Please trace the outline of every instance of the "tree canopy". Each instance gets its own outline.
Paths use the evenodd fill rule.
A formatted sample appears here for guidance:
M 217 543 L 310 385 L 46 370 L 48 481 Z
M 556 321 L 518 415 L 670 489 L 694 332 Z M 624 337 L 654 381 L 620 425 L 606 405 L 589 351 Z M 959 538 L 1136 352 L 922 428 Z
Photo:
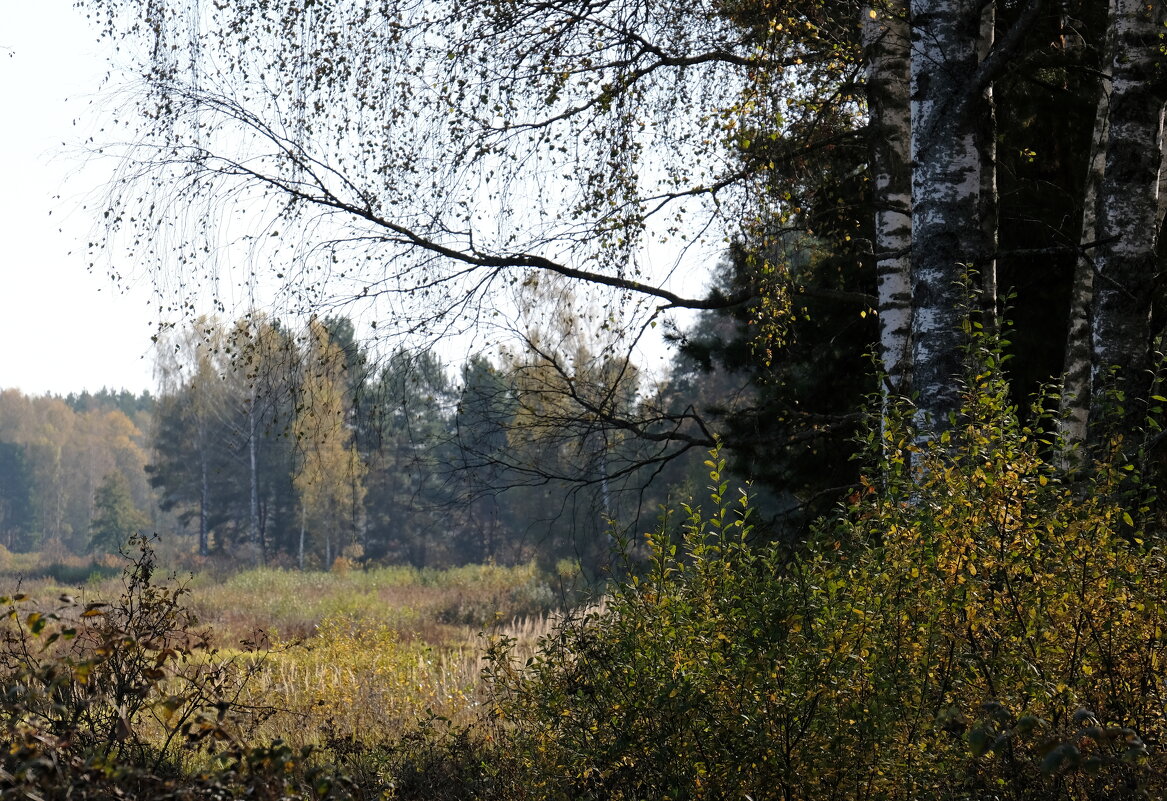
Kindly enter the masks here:
M 83 5 L 128 58 L 131 139 L 111 149 L 121 160 L 106 212 L 108 233 L 157 274 L 178 277 L 174 308 L 186 308 L 229 267 L 242 284 L 271 293 L 290 312 L 346 307 L 376 336 L 416 342 L 465 333 L 493 345 L 515 337 L 543 361 L 522 320 L 523 293 L 548 272 L 582 289 L 569 328 L 620 331 L 620 343 L 591 353 L 591 364 L 560 371 L 562 404 L 541 404 L 545 418 L 595 419 L 602 430 L 672 441 L 679 453 L 708 433 L 707 417 L 670 417 L 668 426 L 589 408 L 588 376 L 626 376 L 629 365 L 613 370 L 652 325 L 675 310 L 749 309 L 746 322 L 758 364 L 789 357 L 793 338 L 823 335 L 802 326 L 809 296 L 832 299 L 854 316 L 875 315 L 884 391 L 913 397 L 922 437 L 946 429 L 956 413 L 967 314 L 994 330 L 1010 302 L 1019 340 L 1015 373 L 1024 392 L 1065 372 L 1065 438 L 1100 443 L 1106 398 L 1126 397 L 1124 426 L 1139 426 L 1150 390 L 1162 220 L 1163 3 L 936 0 L 728 3 L 662 1 L 571 4 L 474 0 L 458 4 L 321 2 L 207 4 L 89 0 Z M 732 248 L 745 280 L 708 283 L 708 267 Z

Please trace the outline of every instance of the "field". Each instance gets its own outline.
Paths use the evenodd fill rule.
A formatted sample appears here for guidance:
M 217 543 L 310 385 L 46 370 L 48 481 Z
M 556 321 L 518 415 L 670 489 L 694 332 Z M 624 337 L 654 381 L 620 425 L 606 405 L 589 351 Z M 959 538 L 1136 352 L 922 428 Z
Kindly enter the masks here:
M 421 721 L 440 719 L 455 727 L 472 724 L 480 702 L 484 647 L 494 638 L 513 638 L 519 653 L 529 653 L 564 601 L 535 566 L 470 566 L 444 570 L 419 570 L 407 567 L 361 567 L 340 561 L 329 573 L 257 568 L 227 575 L 206 572 L 153 579 L 166 587 L 181 588 L 176 597 L 212 646 L 192 658 L 230 666 L 238 688 L 231 700 L 241 708 L 257 710 L 248 720 L 247 738 L 253 742 L 281 741 L 297 751 L 307 745 L 334 758 L 341 751 L 388 749 Z M 58 596 L 76 597 L 79 605 L 110 601 L 126 591 L 122 574 L 114 564 L 91 565 L 80 560 L 47 563 L 30 555 L 1 554 L 0 594 L 27 593 L 29 608 L 50 606 Z M 186 767 L 198 767 L 198 754 Z

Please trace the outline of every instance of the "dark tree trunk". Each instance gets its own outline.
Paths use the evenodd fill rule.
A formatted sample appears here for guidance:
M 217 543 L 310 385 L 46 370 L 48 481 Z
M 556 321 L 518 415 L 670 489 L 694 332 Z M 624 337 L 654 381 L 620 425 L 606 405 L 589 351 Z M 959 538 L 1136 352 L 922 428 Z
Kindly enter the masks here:
M 1141 424 L 1142 406 L 1149 392 L 1152 368 L 1150 314 L 1155 275 L 1159 212 L 1158 192 L 1163 130 L 1164 82 L 1160 35 L 1163 29 L 1164 0 L 1115 0 L 1111 23 L 1114 45 L 1105 166 L 1099 194 L 1098 235 L 1093 301 L 1092 358 L 1092 396 L 1090 441 L 1098 442 L 1107 436 L 1101 422 L 1107 411 L 1107 399 L 1110 389 L 1120 392 L 1123 428 Z

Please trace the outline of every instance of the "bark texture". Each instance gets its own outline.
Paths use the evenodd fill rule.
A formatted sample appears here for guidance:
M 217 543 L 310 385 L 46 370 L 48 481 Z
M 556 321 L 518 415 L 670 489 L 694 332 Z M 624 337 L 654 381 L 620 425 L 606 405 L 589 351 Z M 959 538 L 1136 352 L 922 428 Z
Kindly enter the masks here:
M 981 320 L 988 330 L 998 330 L 998 304 L 999 298 L 996 257 L 998 246 L 997 132 L 997 124 L 992 82 L 986 84 L 979 102 L 976 133 L 981 165 L 980 178 L 979 216 L 985 253 L 983 259 L 975 265 L 979 282 Z M 982 9 L 977 52 L 979 64 L 986 63 L 996 43 L 996 4 L 988 1 Z
M 871 167 L 875 213 L 874 258 L 876 267 L 881 364 L 889 383 L 887 390 L 895 394 L 906 394 L 910 388 L 907 384 L 911 325 L 911 223 L 910 106 L 910 37 L 907 0 L 889 0 L 866 7 L 864 17 L 864 42 L 866 54 Z
M 1105 39 L 1101 65 L 1102 69 L 1087 174 L 1084 183 L 1081 233 L 1079 239 L 1081 250 L 1076 263 L 1071 293 L 1070 315 L 1064 364 L 1060 422 L 1060 435 L 1068 449 L 1084 442 L 1086 438 L 1091 396 L 1091 310 L 1096 264 L 1094 243 L 1098 240 L 1098 197 L 1105 170 L 1111 88 L 1111 71 L 1114 54 L 1113 26 Z M 1110 0 L 1109 16 L 1113 18 L 1114 0 Z
M 968 0 L 912 0 L 911 114 L 912 118 L 911 154 L 913 165 L 912 198 L 912 277 L 914 310 L 912 324 L 913 391 L 918 397 L 918 424 L 923 432 L 942 430 L 959 405 L 957 378 L 961 374 L 964 338 L 962 320 L 967 308 L 966 269 L 986 266 L 991 254 L 981 222 L 983 181 L 982 166 L 983 151 L 977 138 L 983 112 L 984 94 L 972 81 L 979 65 L 978 48 L 981 37 L 982 3 Z
M 1105 168 L 1099 195 L 1098 231 L 1100 242 L 1097 252 L 1093 301 L 1092 422 L 1101 420 L 1106 408 L 1104 388 L 1112 383 L 1123 395 L 1124 424 L 1139 423 L 1140 403 L 1149 392 L 1151 361 L 1151 301 L 1155 278 L 1159 209 L 1159 179 L 1163 133 L 1164 61 L 1160 48 L 1164 6 L 1163 0 L 1115 0 L 1112 18 L 1114 45 Z M 1096 441 L 1106 433 L 1093 425 L 1088 437 Z

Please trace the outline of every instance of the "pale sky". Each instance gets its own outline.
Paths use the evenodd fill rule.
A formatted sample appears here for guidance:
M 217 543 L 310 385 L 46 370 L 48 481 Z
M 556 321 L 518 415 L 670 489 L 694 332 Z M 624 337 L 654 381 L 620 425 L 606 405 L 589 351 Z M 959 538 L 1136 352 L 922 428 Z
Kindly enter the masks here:
M 86 196 L 99 191 L 105 176 L 92 167 L 82 173 L 80 159 L 65 154 L 76 151 L 94 116 L 87 112 L 106 68 L 93 31 L 71 0 L 0 0 L 0 157 L 3 190 L 0 194 L 0 388 L 16 388 L 33 395 L 101 389 L 153 390 L 150 335 L 153 331 L 149 286 L 138 286 L 121 295 L 103 274 L 88 274 L 86 245 L 95 220 L 79 208 Z
M 80 154 L 86 135 L 104 142 L 119 139 L 115 131 L 98 132 L 94 108 L 103 102 L 98 93 L 108 66 L 95 33 L 71 0 L 0 0 L 0 152 L 3 186 L 0 201 L 0 389 L 15 388 L 32 395 L 127 388 L 135 393 L 154 388 L 151 335 L 156 331 L 156 305 L 146 278 L 123 293 L 106 277 L 109 265 L 99 259 L 96 273 L 89 273 L 87 242 L 96 237 L 96 219 L 81 206 L 100 207 L 100 193 L 112 167 L 108 162 L 85 167 Z M 649 349 L 637 361 L 652 370 L 667 363 L 667 351 L 651 336 L 640 343 Z M 142 274 L 140 265 L 115 263 L 111 266 L 123 275 Z M 695 286 L 672 288 L 699 295 L 705 272 L 701 270 Z

